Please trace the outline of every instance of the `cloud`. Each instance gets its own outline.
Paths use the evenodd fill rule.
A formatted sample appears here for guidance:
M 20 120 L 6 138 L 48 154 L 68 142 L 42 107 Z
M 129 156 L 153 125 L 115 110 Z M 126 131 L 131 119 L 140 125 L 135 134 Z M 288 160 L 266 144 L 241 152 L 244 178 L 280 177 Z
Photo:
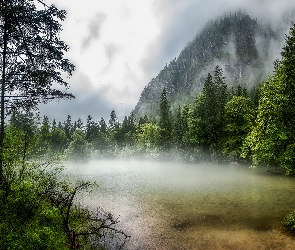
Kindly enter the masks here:
M 115 105 L 111 102 L 104 98 L 104 92 L 94 87 L 91 83 L 86 75 L 81 72 L 76 72 L 73 77 L 70 81 L 70 91 L 74 94 L 76 98 L 71 100 L 59 100 L 61 101 L 54 100 L 49 103 L 45 105 L 39 105 L 40 115 L 47 115 L 51 120 L 56 119 L 56 121 L 63 121 L 66 119 L 67 115 L 71 115 L 73 121 L 81 118 L 86 121 L 88 114 L 92 116 L 94 120 L 100 120 L 101 117 L 108 119 L 111 111 L 115 109 Z
M 82 1 L 64 0 L 47 0 L 67 9 L 68 16 L 63 25 L 62 39 L 71 47 L 67 57 L 76 64 L 77 71 L 70 82 L 71 89 L 76 93 L 76 99 L 65 103 L 51 104 L 47 110 L 53 113 L 57 110 L 65 116 L 69 113 L 85 117 L 89 114 L 106 117 L 114 108 L 118 116 L 128 115 L 138 100 L 141 92 L 151 79 L 157 75 L 161 69 L 173 59 L 179 55 L 181 51 L 202 29 L 208 21 L 217 18 L 225 13 L 233 12 L 239 10 L 245 10 L 253 17 L 257 17 L 259 22 L 270 21 L 275 25 L 284 11 L 295 6 L 295 0 L 187 0 L 147 0 L 143 1 L 133 0 L 86 0 Z
M 114 61 L 116 57 L 120 52 L 121 50 L 119 46 L 114 43 L 112 43 L 104 45 L 105 54 L 108 60 L 108 62 L 106 66 L 100 71 L 99 75 L 103 75 L 108 73 L 111 68 Z
M 94 18 L 89 21 L 88 28 L 88 32 L 89 32 L 87 37 L 83 39 L 82 44 L 82 51 L 88 48 L 90 44 L 93 40 L 98 40 L 100 37 L 100 30 L 102 25 L 106 19 L 106 14 L 102 13 L 97 13 Z
M 200 32 L 208 21 L 213 20 L 227 13 L 238 11 L 240 10 L 248 12 L 252 18 L 257 18 L 259 22 L 265 22 L 270 23 L 274 26 L 277 26 L 283 13 L 288 10 L 294 9 L 295 4 L 295 0 L 283 0 L 279 1 L 275 0 L 209 0 L 205 1 L 201 0 L 185 0 L 181 1 L 175 0 L 156 0 L 155 13 L 160 16 L 158 21 L 161 22 L 162 31 L 160 36 L 156 43 L 150 49 L 149 57 L 142 62 L 142 66 L 146 72 L 152 72 L 153 75 L 149 78 L 155 77 L 163 67 L 180 54 L 181 50 Z

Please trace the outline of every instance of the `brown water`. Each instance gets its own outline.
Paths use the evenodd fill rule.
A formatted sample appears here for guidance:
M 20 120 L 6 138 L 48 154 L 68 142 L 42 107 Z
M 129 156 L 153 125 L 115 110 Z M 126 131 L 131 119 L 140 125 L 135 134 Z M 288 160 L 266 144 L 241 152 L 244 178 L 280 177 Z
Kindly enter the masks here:
M 87 164 L 67 164 L 66 172 L 78 179 L 97 181 L 100 185 L 98 190 L 84 197 L 84 202 L 91 207 L 101 207 L 120 217 L 119 227 L 132 236 L 126 245 L 128 249 L 283 249 L 295 249 L 295 238 L 284 231 L 281 223 L 283 216 L 295 209 L 295 178 L 268 174 L 266 169 L 250 169 L 246 167 L 235 167 L 227 165 L 166 163 L 130 161 L 94 161 Z

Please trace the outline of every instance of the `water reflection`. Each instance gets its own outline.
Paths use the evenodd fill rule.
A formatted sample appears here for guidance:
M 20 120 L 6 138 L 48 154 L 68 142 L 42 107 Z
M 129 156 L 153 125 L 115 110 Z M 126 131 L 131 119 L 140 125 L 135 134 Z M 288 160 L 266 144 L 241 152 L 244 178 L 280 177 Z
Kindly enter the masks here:
M 101 207 L 112 212 L 120 217 L 121 225 L 132 236 L 127 249 L 259 249 L 266 247 L 273 249 L 286 249 L 294 243 L 292 238 L 285 234 L 281 227 L 282 216 L 295 209 L 294 198 L 294 178 L 283 176 L 275 176 L 267 173 L 265 169 L 253 169 L 223 165 L 217 165 L 207 164 L 203 165 L 189 164 L 148 162 L 95 161 L 84 165 L 78 164 L 67 164 L 67 173 L 76 178 L 81 178 L 99 182 L 100 188 L 83 199 L 90 206 Z

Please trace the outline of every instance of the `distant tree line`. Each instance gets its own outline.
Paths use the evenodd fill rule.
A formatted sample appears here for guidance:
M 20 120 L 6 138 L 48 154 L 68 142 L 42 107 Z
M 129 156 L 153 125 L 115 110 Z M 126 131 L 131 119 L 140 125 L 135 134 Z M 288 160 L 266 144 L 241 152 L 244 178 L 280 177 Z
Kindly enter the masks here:
M 294 45 L 294 25 L 289 36 L 286 36 L 286 44 L 282 52 L 282 61 L 275 61 L 275 73 L 264 84 L 256 85 L 250 90 L 240 85 L 229 89 L 221 68 L 217 66 L 206 77 L 202 92 L 196 97 L 193 103 L 188 103 L 180 107 L 172 113 L 166 87 L 163 89 L 158 103 L 159 117 L 150 117 L 146 116 L 136 119 L 132 113 L 120 123 L 113 109 L 107 122 L 102 118 L 97 122 L 89 115 L 85 124 L 81 118 L 74 122 L 70 115 L 64 122 L 49 121 L 48 117 L 44 117 L 40 124 L 36 124 L 36 118 L 27 113 L 14 113 L 7 128 L 12 127 L 23 131 L 28 138 L 33 136 L 39 139 L 32 149 L 32 155 L 45 156 L 63 155 L 69 159 L 80 160 L 104 157 L 136 157 L 164 159 L 166 158 L 193 161 L 250 161 L 255 164 L 264 164 L 283 168 L 289 174 L 293 174 L 293 152 L 295 136 L 293 130 L 295 123 L 294 96 L 293 81 L 295 77 L 293 53 L 295 52 Z
M 203 91 L 195 100 L 194 104 L 187 104 L 179 108 L 176 113 L 171 112 L 166 89 L 163 89 L 159 103 L 159 109 L 160 117 L 156 118 L 140 117 L 137 121 L 132 114 L 119 123 L 115 111 L 111 111 L 110 118 L 107 122 L 102 118 L 97 122 L 89 115 L 85 125 L 80 118 L 74 122 L 70 116 L 63 122 L 50 121 L 46 115 L 41 120 L 33 113 L 13 113 L 6 129 L 21 131 L 30 153 L 30 157 L 41 156 L 64 156 L 76 160 L 85 160 L 91 157 L 133 157 L 160 158 L 164 155 L 190 161 L 211 160 L 220 160 L 225 157 L 234 160 L 238 160 L 240 156 L 242 143 L 245 136 L 250 130 L 254 121 L 255 106 L 254 102 L 255 96 L 250 98 L 247 90 L 239 85 L 229 91 L 219 66 L 216 66 L 213 76 L 209 73 L 205 82 Z M 31 139 L 34 143 L 29 143 Z
M 57 124 L 55 120 L 51 123 L 45 115 L 39 127 L 36 125 L 33 118 L 29 118 L 28 114 L 20 114 L 12 116 L 10 126 L 20 129 L 30 128 L 26 133 L 40 138 L 32 151 L 36 155 L 55 154 L 64 155 L 71 159 L 84 160 L 93 157 L 137 157 L 162 159 L 166 158 L 193 161 L 247 161 L 257 165 L 262 164 L 282 168 L 288 174 L 294 174 L 295 152 L 295 129 L 295 89 L 294 85 L 295 75 L 294 61 L 295 45 L 295 30 L 294 23 L 289 33 L 286 37 L 286 43 L 281 54 L 283 59 L 275 62 L 275 73 L 267 81 L 248 90 L 242 86 L 238 85 L 229 89 L 221 68 L 217 65 L 213 71 L 207 75 L 202 92 L 195 98 L 194 102 L 180 107 L 175 112 L 171 112 L 167 89 L 163 89 L 158 103 L 159 117 L 141 117 L 136 120 L 132 113 L 120 123 L 114 110 L 111 112 L 109 122 L 103 119 L 96 121 L 89 115 L 85 125 L 81 119 L 73 122 L 70 115 L 65 121 Z

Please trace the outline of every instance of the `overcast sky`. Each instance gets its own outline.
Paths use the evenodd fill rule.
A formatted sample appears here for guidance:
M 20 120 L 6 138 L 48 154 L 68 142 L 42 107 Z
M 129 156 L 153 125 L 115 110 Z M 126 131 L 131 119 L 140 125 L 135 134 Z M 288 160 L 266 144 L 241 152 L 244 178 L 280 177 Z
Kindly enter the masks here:
M 63 23 L 63 31 L 60 36 L 70 47 L 70 51 L 65 55 L 76 65 L 76 70 L 69 81 L 70 87 L 76 98 L 70 101 L 54 101 L 49 104 L 40 107 L 41 115 L 48 115 L 51 120 L 55 118 L 59 121 L 64 121 L 69 113 L 75 121 L 78 117 L 85 119 L 90 114 L 96 121 L 103 117 L 107 120 L 113 108 L 121 121 L 134 108 L 140 96 L 141 92 L 151 79 L 156 76 L 163 67 L 179 54 L 184 47 L 203 27 L 210 19 L 214 19 L 226 13 L 240 9 L 245 10 L 258 20 L 267 19 L 274 22 L 281 13 L 292 6 L 295 7 L 295 0 L 163 0 L 47 0 L 47 3 L 54 3 L 58 8 L 67 10 L 67 18 Z

